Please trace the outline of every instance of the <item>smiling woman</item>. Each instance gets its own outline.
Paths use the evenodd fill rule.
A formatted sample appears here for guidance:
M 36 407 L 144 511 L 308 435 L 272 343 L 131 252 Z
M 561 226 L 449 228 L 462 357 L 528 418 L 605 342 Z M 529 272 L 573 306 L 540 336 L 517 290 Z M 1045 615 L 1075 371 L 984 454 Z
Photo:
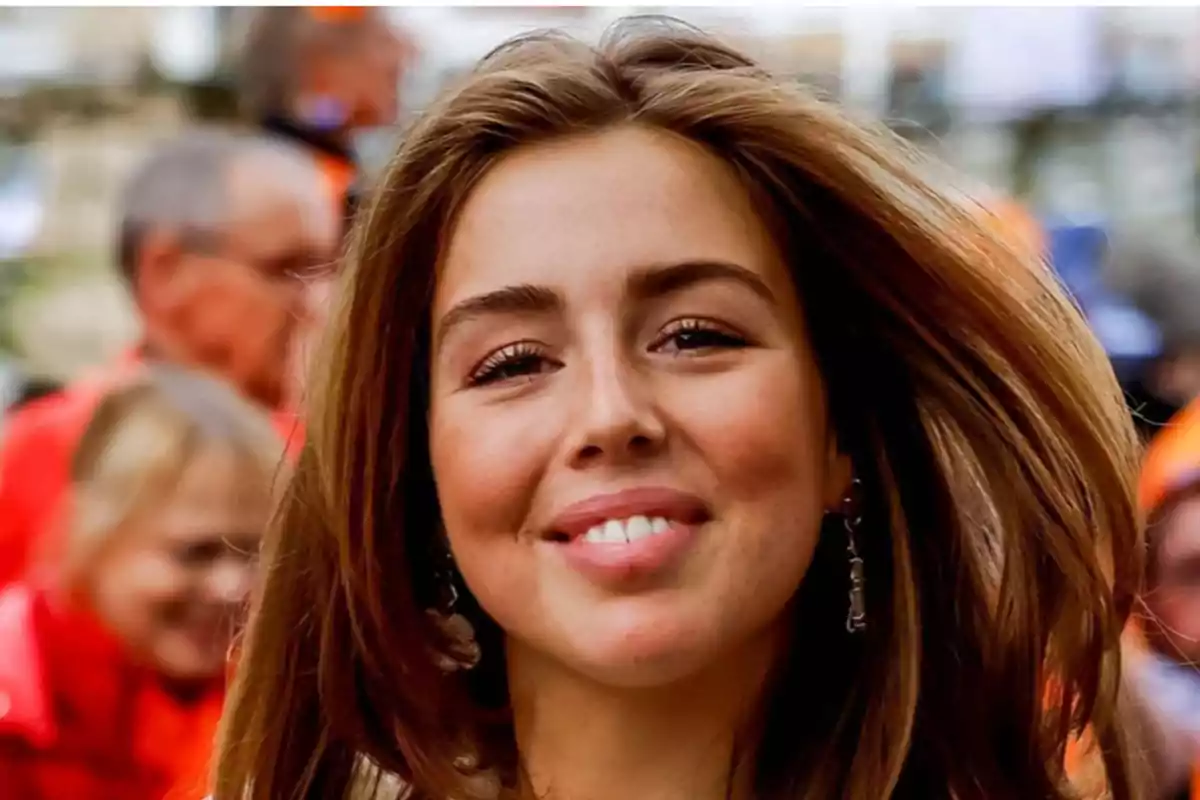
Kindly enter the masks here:
M 1061 756 L 1072 733 L 1090 724 L 1113 798 L 1137 797 L 1118 707 L 1118 636 L 1135 587 L 1140 543 L 1133 491 L 1136 441 L 1104 355 L 1047 270 L 1001 240 L 974 212 L 924 183 L 919 162 L 886 132 L 866 130 L 717 42 L 670 22 L 623 23 L 597 49 L 551 34 L 504 45 L 414 127 L 358 226 L 311 436 L 273 536 L 226 730 L 216 798 L 400 797 L 444 798 L 1072 798 Z

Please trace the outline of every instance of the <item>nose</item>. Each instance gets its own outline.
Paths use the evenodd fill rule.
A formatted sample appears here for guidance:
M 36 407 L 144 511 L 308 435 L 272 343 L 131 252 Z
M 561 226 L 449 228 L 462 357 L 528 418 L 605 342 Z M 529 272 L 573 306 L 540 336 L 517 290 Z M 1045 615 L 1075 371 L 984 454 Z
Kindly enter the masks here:
M 661 450 L 666 438 L 666 429 L 656 403 L 653 388 L 649 380 L 619 356 L 610 355 L 592 362 L 588 380 L 579 382 L 580 394 L 574 416 L 576 429 L 570 455 L 574 466 L 581 467 L 596 462 L 628 462 L 647 457 Z
M 253 567 L 250 563 L 237 559 L 222 559 L 212 566 L 205 582 L 206 592 L 212 602 L 224 604 L 237 604 L 244 600 L 249 591 L 253 573 Z

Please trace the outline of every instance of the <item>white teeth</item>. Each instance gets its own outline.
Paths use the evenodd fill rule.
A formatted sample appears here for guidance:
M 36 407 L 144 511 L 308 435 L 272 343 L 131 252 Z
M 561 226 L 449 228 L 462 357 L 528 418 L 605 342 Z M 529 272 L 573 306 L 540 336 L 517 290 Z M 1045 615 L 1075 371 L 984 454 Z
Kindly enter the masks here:
M 635 541 L 653 535 L 653 529 L 650 521 L 645 516 L 634 516 L 627 521 L 625 525 L 625 532 L 629 541 Z
M 671 524 L 667 519 L 659 517 L 648 518 L 640 514 L 624 520 L 609 520 L 602 524 L 594 525 L 583 537 L 586 542 L 609 544 L 633 542 L 650 536 L 666 532 L 671 529 Z

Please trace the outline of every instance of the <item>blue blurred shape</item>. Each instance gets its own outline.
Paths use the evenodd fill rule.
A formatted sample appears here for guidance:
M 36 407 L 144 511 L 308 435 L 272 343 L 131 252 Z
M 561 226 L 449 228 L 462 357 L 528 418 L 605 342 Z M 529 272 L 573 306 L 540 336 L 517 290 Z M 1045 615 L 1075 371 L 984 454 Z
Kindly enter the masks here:
M 1112 360 L 1119 374 L 1134 372 L 1144 363 L 1161 355 L 1163 343 L 1161 331 L 1157 323 L 1139 309 L 1127 298 L 1107 288 L 1101 275 L 1108 241 L 1107 232 L 1101 224 L 1080 224 L 1060 223 L 1046 226 L 1050 262 L 1060 279 L 1084 312 L 1095 334 Z

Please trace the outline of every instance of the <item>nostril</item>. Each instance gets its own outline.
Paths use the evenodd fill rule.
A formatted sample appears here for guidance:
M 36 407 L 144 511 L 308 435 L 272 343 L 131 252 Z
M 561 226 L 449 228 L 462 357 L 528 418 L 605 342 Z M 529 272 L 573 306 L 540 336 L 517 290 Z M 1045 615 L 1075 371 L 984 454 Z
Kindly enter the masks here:
M 603 453 L 602 448 L 596 445 L 586 445 L 581 447 L 578 453 L 578 457 L 581 459 L 590 460 L 598 457 Z

